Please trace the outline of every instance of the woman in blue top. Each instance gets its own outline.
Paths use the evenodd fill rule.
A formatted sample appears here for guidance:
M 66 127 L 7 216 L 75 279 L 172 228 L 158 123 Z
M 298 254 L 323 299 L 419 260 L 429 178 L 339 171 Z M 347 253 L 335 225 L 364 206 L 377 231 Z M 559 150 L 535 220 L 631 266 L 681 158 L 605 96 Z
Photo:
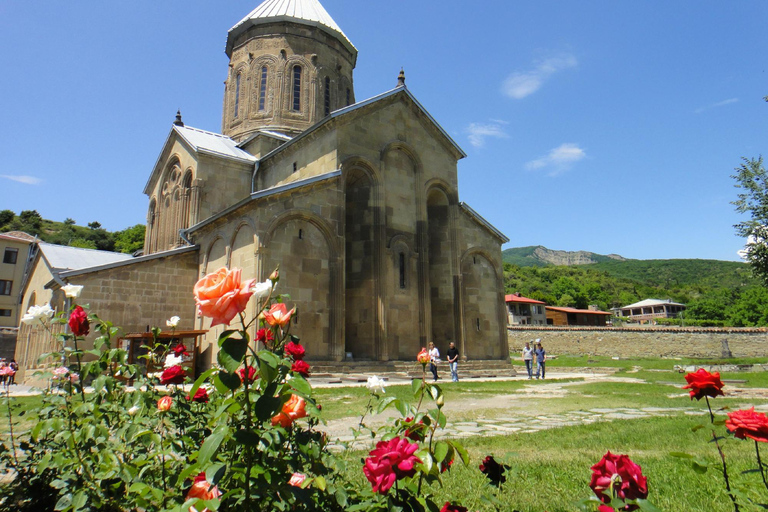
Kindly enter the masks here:
M 540 341 L 537 339 L 536 347 L 534 351 L 536 358 L 537 364 L 536 379 L 539 379 L 539 375 L 541 375 L 541 379 L 545 379 L 545 370 L 546 352 L 543 348 Z

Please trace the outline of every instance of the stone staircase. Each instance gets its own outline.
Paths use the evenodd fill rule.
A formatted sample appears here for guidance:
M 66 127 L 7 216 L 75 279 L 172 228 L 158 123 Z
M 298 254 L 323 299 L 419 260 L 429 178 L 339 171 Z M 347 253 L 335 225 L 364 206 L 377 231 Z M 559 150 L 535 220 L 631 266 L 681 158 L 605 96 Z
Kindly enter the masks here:
M 414 361 L 345 361 L 341 362 L 329 361 L 308 361 L 312 368 L 311 378 L 331 379 L 340 382 L 366 382 L 368 377 L 374 375 L 381 377 L 392 377 L 402 379 L 418 378 L 422 376 L 422 366 Z M 478 378 L 507 377 L 513 377 L 518 374 L 508 360 L 472 360 L 459 363 L 458 371 L 460 380 L 468 380 Z M 438 374 L 442 380 L 450 380 L 450 371 L 448 363 L 444 361 L 438 364 Z M 427 372 L 431 379 L 431 374 L 427 367 Z

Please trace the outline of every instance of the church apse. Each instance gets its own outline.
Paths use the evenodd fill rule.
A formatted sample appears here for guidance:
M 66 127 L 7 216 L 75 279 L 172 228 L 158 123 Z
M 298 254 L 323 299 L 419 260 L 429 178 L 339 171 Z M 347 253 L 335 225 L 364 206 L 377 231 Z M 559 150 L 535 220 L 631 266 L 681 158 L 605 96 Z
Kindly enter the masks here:
M 440 347 L 445 347 L 449 341 L 457 341 L 455 310 L 454 309 L 455 298 L 453 261 L 454 247 L 450 218 L 451 212 L 451 206 L 445 193 L 438 188 L 434 188 L 429 191 L 427 199 L 428 270 L 429 278 L 431 314 L 431 340 Z
M 465 334 L 464 339 L 465 344 L 464 353 L 470 359 L 496 359 L 504 357 L 503 349 L 491 340 L 498 339 L 501 326 L 498 308 L 489 306 L 498 304 L 498 284 L 499 279 L 494 265 L 485 254 L 479 251 L 472 251 L 463 257 L 461 265 L 463 290 L 463 311 L 462 315 Z

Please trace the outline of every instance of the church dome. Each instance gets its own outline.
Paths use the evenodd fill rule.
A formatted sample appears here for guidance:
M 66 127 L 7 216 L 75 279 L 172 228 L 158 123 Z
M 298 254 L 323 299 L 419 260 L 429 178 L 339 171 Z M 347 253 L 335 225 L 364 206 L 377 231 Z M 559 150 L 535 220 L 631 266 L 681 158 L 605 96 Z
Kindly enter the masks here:
M 230 29 L 228 33 L 226 52 L 230 58 L 234 44 L 239 35 L 256 25 L 286 21 L 316 27 L 324 31 L 341 42 L 352 55 L 356 56 L 358 51 L 318 0 L 266 0 Z

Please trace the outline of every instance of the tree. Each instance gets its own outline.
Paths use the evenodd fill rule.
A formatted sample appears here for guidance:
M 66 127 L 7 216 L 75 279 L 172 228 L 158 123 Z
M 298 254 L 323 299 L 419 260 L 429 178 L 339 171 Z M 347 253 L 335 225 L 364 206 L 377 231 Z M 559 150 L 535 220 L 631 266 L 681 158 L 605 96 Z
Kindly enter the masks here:
M 95 221 L 93 222 L 88 223 L 88 227 L 95 230 L 101 228 L 101 224 L 99 222 Z
M 738 194 L 738 199 L 731 203 L 736 206 L 736 212 L 750 215 L 749 219 L 734 225 L 736 230 L 739 235 L 747 238 L 747 243 L 744 250 L 739 253 L 750 265 L 754 274 L 768 285 L 768 175 L 763 164 L 763 158 L 753 159 L 742 158 L 742 164 L 735 169 L 736 173 L 732 176 L 737 182 L 735 186 L 743 191 Z
M 63 223 L 68 226 L 71 226 L 76 224 L 76 222 L 74 219 L 70 218 L 66 218 Z
M 15 217 L 15 213 L 11 210 L 3 210 L 1 211 L 0 212 L 0 228 L 10 223 Z
M 145 231 L 145 227 L 142 223 L 115 233 L 115 250 L 124 253 L 132 253 L 143 248 L 144 244 Z

